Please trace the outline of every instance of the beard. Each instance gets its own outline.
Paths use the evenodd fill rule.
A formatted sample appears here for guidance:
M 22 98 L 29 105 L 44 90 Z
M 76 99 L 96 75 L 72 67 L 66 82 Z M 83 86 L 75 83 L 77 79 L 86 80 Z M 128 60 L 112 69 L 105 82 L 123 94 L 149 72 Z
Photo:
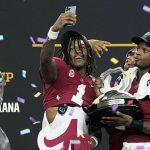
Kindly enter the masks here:
M 71 67 L 77 70 L 81 70 L 82 69 L 87 67 L 84 65 L 79 65 L 77 66 L 72 64 Z
M 135 66 L 139 68 L 141 71 L 150 69 L 150 66 L 148 65 L 143 66 L 138 64 L 135 64 Z

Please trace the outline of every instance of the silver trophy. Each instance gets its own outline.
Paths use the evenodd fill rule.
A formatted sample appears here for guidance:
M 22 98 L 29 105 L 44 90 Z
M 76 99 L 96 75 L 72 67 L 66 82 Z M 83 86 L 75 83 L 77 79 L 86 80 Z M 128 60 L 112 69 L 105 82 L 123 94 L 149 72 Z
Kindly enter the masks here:
M 4 88 L 4 87 L 6 84 L 3 74 L 0 72 L 0 104 L 1 104 L 3 100 Z
M 0 150 L 11 150 L 9 140 L 7 136 L 4 131 L 0 128 Z
M 128 91 L 129 87 L 131 86 L 132 78 L 127 76 L 129 76 L 129 73 L 128 73 L 121 68 L 122 67 L 118 67 L 113 69 L 111 68 L 109 69 L 104 72 L 100 75 L 100 77 L 103 81 L 103 85 L 104 84 L 103 88 L 100 89 L 101 92 L 105 94 L 107 92 L 113 90 L 124 91 Z M 120 81 L 119 83 L 115 83 L 113 87 L 111 87 L 112 76 L 110 75 L 115 74 L 117 73 L 120 73 Z
M 133 80 L 134 76 L 131 75 L 135 74 L 133 72 L 137 70 L 136 68 L 132 69 L 129 71 L 124 71 L 121 67 L 117 67 L 119 68 L 111 69 L 111 68 L 102 73 L 100 76 L 103 81 L 103 88 L 100 89 L 101 93 L 104 93 L 97 98 L 96 98 L 92 105 L 89 109 L 89 112 L 88 112 L 90 123 L 93 124 L 97 125 L 101 123 L 101 118 L 104 117 L 111 117 L 116 116 L 116 111 L 119 111 L 123 113 L 127 114 L 137 119 L 142 117 L 139 108 L 139 103 L 133 95 L 127 92 L 131 87 L 131 84 Z M 111 74 L 115 74 L 120 72 L 119 81 L 116 81 L 113 86 L 111 86 L 112 78 Z
M 9 140 L 7 136 L 4 131 L 0 128 L 0 150 L 11 150 Z M 6 84 L 3 74 L 0 72 L 0 106 L 3 100 L 4 88 L 4 87 Z

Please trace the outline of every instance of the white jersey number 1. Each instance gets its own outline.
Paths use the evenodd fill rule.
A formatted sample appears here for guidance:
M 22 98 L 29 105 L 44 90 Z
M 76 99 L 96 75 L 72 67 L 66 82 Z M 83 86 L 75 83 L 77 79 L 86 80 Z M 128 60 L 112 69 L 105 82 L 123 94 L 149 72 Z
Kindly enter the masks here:
M 83 100 L 82 97 L 85 93 L 85 91 L 86 85 L 82 84 L 80 84 L 77 89 L 78 91 L 76 95 L 73 95 L 72 99 L 70 100 L 76 103 L 81 106 L 83 104 Z

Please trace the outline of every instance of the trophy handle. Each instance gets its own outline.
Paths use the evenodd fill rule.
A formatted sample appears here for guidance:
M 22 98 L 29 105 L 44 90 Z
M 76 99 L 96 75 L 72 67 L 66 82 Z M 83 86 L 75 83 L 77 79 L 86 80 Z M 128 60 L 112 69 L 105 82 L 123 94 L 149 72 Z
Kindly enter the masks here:
M 100 92 L 105 93 L 111 90 L 122 90 L 126 91 L 129 87 L 131 84 L 131 78 L 125 77 L 127 76 L 125 71 L 120 67 L 118 67 L 113 69 L 111 68 L 102 73 L 100 76 L 101 77 L 103 81 L 104 87 L 100 89 Z M 121 73 L 123 80 L 121 80 L 119 84 L 115 84 L 112 88 L 111 86 L 111 82 L 112 78 L 111 74 L 115 74 L 120 72 Z
M 101 73 L 100 77 L 103 79 L 104 79 L 109 75 L 113 73 L 115 73 L 113 74 L 121 72 L 123 75 L 124 71 L 121 67 L 118 67 L 113 69 L 111 68 L 110 68 L 102 73 Z

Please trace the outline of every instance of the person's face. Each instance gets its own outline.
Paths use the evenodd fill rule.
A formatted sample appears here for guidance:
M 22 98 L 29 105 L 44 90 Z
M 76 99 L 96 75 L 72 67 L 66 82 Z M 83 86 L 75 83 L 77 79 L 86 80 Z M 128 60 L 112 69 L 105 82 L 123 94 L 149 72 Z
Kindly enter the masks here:
M 87 50 L 83 41 L 81 39 L 80 41 L 76 40 L 74 41 L 72 41 L 70 48 L 68 51 L 69 53 L 71 64 L 72 67 L 77 69 L 81 69 L 86 67 L 87 59 Z
M 135 50 L 131 52 L 127 57 L 125 61 L 124 68 L 124 70 L 129 70 L 127 69 L 131 68 L 135 66 L 135 53 L 134 55 L 135 51 Z
M 135 65 L 141 69 L 143 70 L 148 69 L 150 68 L 150 47 L 148 46 L 144 43 L 140 43 L 137 47 L 137 50 L 135 52 Z

